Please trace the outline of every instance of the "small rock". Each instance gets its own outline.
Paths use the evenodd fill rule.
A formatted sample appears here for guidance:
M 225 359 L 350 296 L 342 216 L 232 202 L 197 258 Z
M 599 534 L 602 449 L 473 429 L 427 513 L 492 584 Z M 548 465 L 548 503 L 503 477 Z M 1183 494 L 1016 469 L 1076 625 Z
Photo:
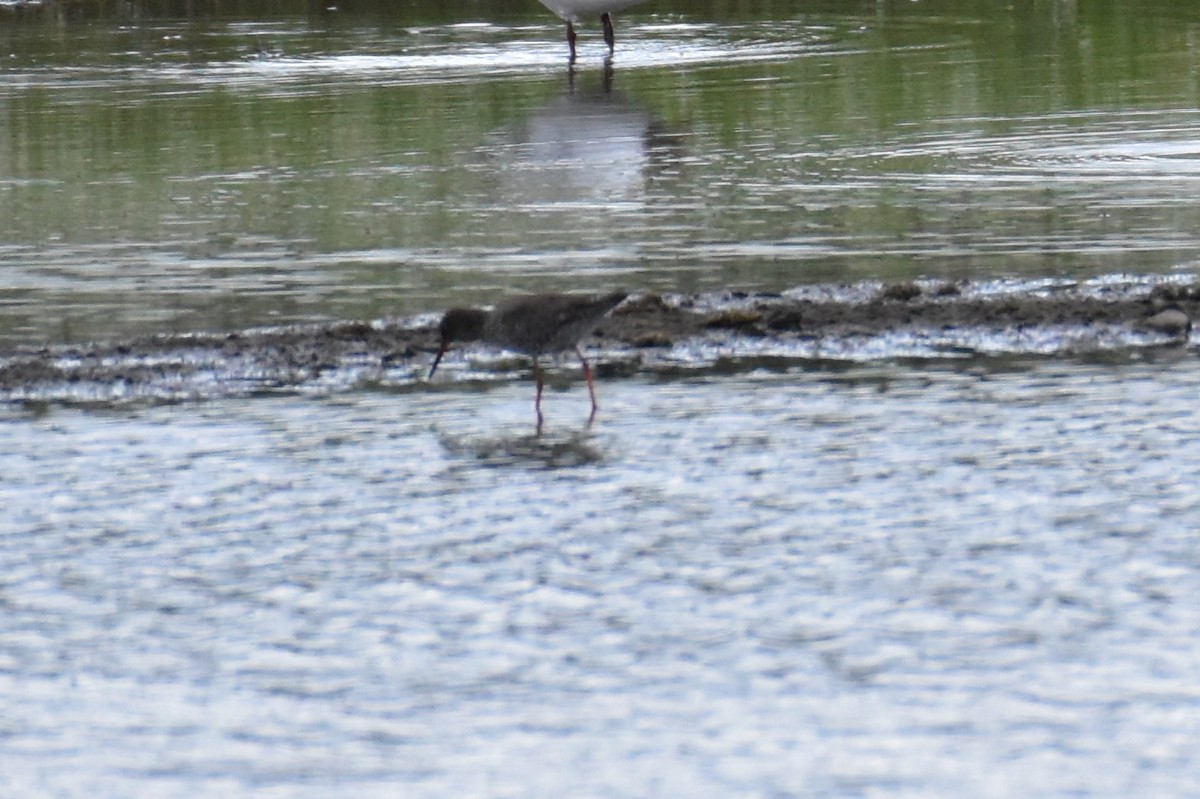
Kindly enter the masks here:
M 880 297 L 887 300 L 908 301 L 919 297 L 922 293 L 922 288 L 914 282 L 904 282 L 890 285 L 884 288 L 880 293 Z
M 723 328 L 736 329 L 745 328 L 753 325 L 762 320 L 762 313 L 751 309 L 733 309 L 715 314 L 706 320 L 705 326 L 709 328 Z
M 1152 289 L 1150 296 L 1152 301 L 1161 307 L 1168 303 L 1194 300 L 1200 298 L 1200 287 L 1193 285 L 1159 284 Z
M 634 339 L 632 343 L 634 347 L 643 348 L 668 347 L 674 344 L 673 339 L 664 333 L 658 332 L 652 332 L 641 335 Z
M 800 330 L 805 321 L 803 315 L 800 310 L 794 309 L 782 309 L 771 314 L 768 319 L 766 326 L 772 330 L 779 331 Z
M 1142 326 L 1146 329 L 1176 337 L 1182 337 L 1190 333 L 1192 326 L 1190 318 L 1180 308 L 1172 307 L 1163 310 L 1143 320 Z

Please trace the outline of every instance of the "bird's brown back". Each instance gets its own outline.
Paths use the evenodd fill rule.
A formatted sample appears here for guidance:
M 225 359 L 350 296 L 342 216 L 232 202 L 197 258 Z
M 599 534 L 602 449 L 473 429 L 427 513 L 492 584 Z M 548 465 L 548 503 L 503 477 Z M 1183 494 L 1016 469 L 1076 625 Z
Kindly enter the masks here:
M 599 324 L 603 317 L 623 301 L 628 294 L 621 292 L 613 292 L 608 294 L 538 294 L 515 297 L 500 303 L 489 315 L 484 332 L 484 339 L 501 347 L 536 355 L 572 349 Z

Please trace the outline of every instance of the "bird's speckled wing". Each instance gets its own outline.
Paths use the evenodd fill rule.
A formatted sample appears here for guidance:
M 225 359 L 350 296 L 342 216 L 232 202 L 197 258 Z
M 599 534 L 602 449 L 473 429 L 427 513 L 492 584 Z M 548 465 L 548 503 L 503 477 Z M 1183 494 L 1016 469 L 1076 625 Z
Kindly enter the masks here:
M 493 321 L 487 338 L 503 347 L 536 355 L 571 349 L 599 323 L 601 319 L 626 297 L 621 291 L 603 295 L 569 294 L 539 294 L 513 298 L 498 305 L 492 315 Z

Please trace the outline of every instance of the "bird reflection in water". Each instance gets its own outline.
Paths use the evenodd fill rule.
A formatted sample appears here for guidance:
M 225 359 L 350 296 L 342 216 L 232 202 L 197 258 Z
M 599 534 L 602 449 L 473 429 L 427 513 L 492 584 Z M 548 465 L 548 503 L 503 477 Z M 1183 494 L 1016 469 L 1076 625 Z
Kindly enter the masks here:
M 557 434 L 543 434 L 540 428 L 533 434 L 505 436 L 477 437 L 460 436 L 443 433 L 439 435 L 440 444 L 449 452 L 497 466 L 514 465 L 532 465 L 550 468 L 565 468 L 581 466 L 602 462 L 604 458 L 602 450 L 596 445 L 590 421 L 576 432 Z

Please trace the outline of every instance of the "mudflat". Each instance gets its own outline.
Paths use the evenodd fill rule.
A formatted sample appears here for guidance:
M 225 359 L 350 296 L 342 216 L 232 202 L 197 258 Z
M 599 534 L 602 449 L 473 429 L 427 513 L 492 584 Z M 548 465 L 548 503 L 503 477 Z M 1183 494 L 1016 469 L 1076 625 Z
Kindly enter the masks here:
M 695 345 L 715 358 L 737 357 L 740 343 L 802 359 L 811 356 L 812 346 L 900 334 L 953 342 L 945 354 L 986 353 L 987 347 L 973 345 L 999 332 L 1010 334 L 1007 351 L 1021 353 L 1024 341 L 1038 341 L 1028 352 L 1041 356 L 1100 349 L 1178 346 L 1188 342 L 1192 320 L 1200 311 L 1200 285 L 1187 280 L 1154 281 L 1133 278 L 1084 283 L 1048 280 L 1008 286 L 979 282 L 924 281 L 811 286 L 780 293 L 635 294 L 613 312 L 584 344 L 601 364 L 619 364 L 623 374 L 653 368 L 679 346 Z M 335 390 L 368 382 L 418 386 L 438 345 L 435 308 L 418 318 L 334 322 L 330 324 L 149 336 L 117 341 L 51 345 L 0 353 L 0 401 L 111 402 L 125 400 L 173 401 L 317 387 Z M 511 360 L 495 363 L 496 374 L 511 370 Z M 889 357 L 886 348 L 875 357 Z

